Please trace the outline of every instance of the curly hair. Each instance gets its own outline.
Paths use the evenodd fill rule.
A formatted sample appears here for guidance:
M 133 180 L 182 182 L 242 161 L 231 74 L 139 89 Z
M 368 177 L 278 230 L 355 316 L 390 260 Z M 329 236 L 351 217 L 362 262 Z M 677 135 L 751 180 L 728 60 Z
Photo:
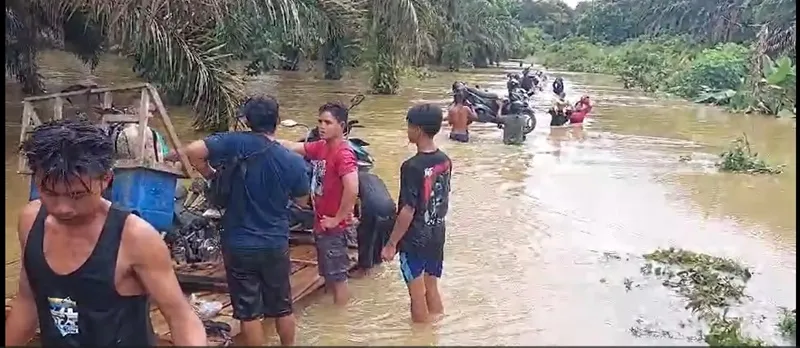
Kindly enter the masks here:
M 112 169 L 114 160 L 114 145 L 110 137 L 105 130 L 85 120 L 73 120 L 63 119 L 45 123 L 35 128 L 29 138 L 21 144 L 21 150 L 28 162 L 29 168 L 37 175 L 41 175 L 43 187 L 47 185 L 51 188 L 58 182 L 66 182 L 71 178 L 79 177 L 84 175 L 94 178 L 100 177 Z

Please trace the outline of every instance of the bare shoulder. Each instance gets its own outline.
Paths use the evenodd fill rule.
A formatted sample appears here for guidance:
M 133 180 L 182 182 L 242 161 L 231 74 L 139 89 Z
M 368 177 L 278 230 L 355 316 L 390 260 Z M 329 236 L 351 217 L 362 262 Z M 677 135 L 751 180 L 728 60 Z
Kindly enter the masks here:
M 39 199 L 28 202 L 22 209 L 19 215 L 18 222 L 18 233 L 20 242 L 24 244 L 32 227 L 41 208 L 41 202 Z
M 166 245 L 158 231 L 151 225 L 140 217 L 134 214 L 129 214 L 124 224 L 122 236 L 122 245 L 125 249 L 125 254 L 135 257 L 138 255 L 152 255 L 152 253 L 157 253 L 166 250 Z

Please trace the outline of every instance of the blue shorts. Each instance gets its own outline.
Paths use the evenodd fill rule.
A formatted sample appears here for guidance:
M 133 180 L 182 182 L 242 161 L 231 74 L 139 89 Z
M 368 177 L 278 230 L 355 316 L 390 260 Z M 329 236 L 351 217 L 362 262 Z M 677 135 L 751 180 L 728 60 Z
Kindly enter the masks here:
M 403 277 L 406 282 L 407 283 L 417 278 L 423 274 L 423 272 L 429 275 L 438 278 L 442 277 L 443 263 L 441 259 L 428 259 L 401 251 L 399 254 L 401 271 Z

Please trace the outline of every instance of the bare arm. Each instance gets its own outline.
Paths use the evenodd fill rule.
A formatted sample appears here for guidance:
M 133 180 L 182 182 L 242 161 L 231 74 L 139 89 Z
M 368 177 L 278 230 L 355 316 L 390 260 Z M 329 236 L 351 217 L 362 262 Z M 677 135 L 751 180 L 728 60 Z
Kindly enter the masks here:
M 204 178 L 208 178 L 212 177 L 214 173 L 214 169 L 209 165 L 208 161 L 209 151 L 204 140 L 196 140 L 183 148 L 183 151 L 188 158 L 189 162 Z M 164 159 L 170 161 L 175 161 L 178 159 L 178 155 L 177 151 L 173 150 Z
M 342 198 L 341 200 L 339 209 L 335 217 L 336 221 L 341 221 L 350 215 L 353 211 L 358 194 L 358 171 L 353 171 L 342 176 L 343 190 Z
M 395 248 L 400 241 L 407 232 L 413 219 L 415 212 L 420 200 L 419 196 L 424 178 L 424 174 L 413 165 L 410 161 L 405 161 L 401 167 L 400 174 L 400 194 L 398 200 L 398 206 L 402 207 L 398 213 L 395 223 L 387 243 L 387 247 Z
M 407 232 L 412 221 L 415 212 L 414 208 L 406 204 L 400 211 L 396 218 L 396 221 L 388 241 L 387 245 L 392 247 L 396 247 L 399 242 Z
M 472 108 L 467 107 L 468 113 L 468 120 L 474 122 L 479 121 L 479 120 L 476 113 L 475 112 Z M 499 110 L 498 113 L 499 115 Z
M 24 265 L 21 259 L 21 264 L 18 283 L 18 291 L 11 303 L 11 309 L 9 314 L 6 318 L 5 327 L 5 346 L 24 346 L 34 337 L 38 324 L 38 316 L 33 294 L 28 281 Z M 24 252 L 28 234 L 32 226 L 41 204 L 38 200 L 31 202 L 25 207 L 20 215 L 18 225 L 18 234 L 22 260 Z
M 183 294 L 174 271 L 167 246 L 154 228 L 138 217 L 132 215 L 127 218 L 125 226 L 124 242 L 132 247 L 129 248 L 134 271 L 149 295 L 155 302 L 165 318 L 170 329 L 174 346 L 208 346 L 205 329 L 202 323 Z
M 278 139 L 277 141 L 283 146 L 289 149 L 294 152 L 304 156 L 306 155 L 305 144 L 306 143 L 301 142 L 297 142 L 285 140 Z

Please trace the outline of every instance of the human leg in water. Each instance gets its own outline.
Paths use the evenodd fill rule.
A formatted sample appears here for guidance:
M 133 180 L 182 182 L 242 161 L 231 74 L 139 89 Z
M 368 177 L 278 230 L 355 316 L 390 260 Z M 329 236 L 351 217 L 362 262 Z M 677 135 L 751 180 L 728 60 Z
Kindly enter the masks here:
M 223 250 L 227 278 L 234 312 L 232 316 L 240 321 L 241 333 L 247 346 L 262 346 L 265 342 L 265 335 L 262 323 L 263 318 L 274 318 L 277 332 L 282 345 L 293 345 L 295 340 L 295 329 L 296 325 L 292 310 L 291 289 L 289 277 L 291 265 L 288 248 L 274 250 L 238 250 L 234 252 Z
M 411 316 L 413 321 L 421 323 L 430 322 L 443 313 L 443 306 L 438 287 L 438 278 L 440 278 L 442 273 L 442 262 L 438 260 L 428 259 L 409 253 L 401 252 L 400 257 L 401 271 L 408 288 L 410 298 Z
M 319 269 L 319 275 L 325 278 L 326 287 L 333 292 L 334 302 L 336 305 L 345 306 L 349 300 L 349 292 L 347 283 L 348 273 L 350 262 L 347 253 L 347 229 L 338 229 L 334 231 L 329 230 L 322 233 L 314 233 Z

